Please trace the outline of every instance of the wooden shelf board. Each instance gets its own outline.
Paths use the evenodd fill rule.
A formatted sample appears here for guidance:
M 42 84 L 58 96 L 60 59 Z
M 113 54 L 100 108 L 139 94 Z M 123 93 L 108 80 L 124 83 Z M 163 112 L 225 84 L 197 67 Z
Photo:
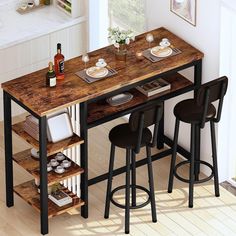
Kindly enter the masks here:
M 33 158 L 32 158 L 31 154 L 30 149 L 23 151 L 13 155 L 13 160 L 19 165 L 27 171 L 35 178 L 39 180 L 40 178 L 40 174 L 39 161 Z M 74 162 L 72 160 L 72 163 L 70 167 L 62 174 L 58 174 L 53 171 L 48 172 L 48 185 L 53 185 L 51 184 L 57 183 L 70 177 L 82 174 L 84 171 L 81 167 Z M 55 155 L 51 155 L 53 156 L 48 157 L 48 163 L 53 157 L 54 159 Z
M 60 141 L 56 143 L 48 142 L 47 147 L 47 155 L 49 156 L 63 151 L 68 148 L 70 148 L 76 145 L 82 144 L 84 142 L 79 136 L 74 133 L 75 134 L 71 137 L 64 140 Z M 29 134 L 24 131 L 23 126 L 24 122 L 19 122 L 21 123 L 14 124 L 12 127 L 13 131 L 31 145 L 38 150 L 39 150 L 39 143 L 36 139 L 32 138 Z
M 37 187 L 35 187 L 34 180 L 32 180 L 19 185 L 14 187 L 14 192 L 29 204 L 35 209 L 39 212 L 40 212 L 40 195 L 37 191 Z M 69 211 L 69 210 L 80 207 L 84 205 L 84 201 L 83 201 L 78 197 L 67 189 L 63 190 L 74 199 L 74 203 L 72 203 L 62 207 L 59 207 L 55 204 L 49 199 L 48 200 L 48 218 L 62 214 Z
M 137 90 L 133 89 L 129 91 L 134 97 L 133 98 L 130 102 L 123 104 L 119 106 L 112 106 L 107 103 L 105 99 L 103 100 L 88 104 L 88 118 L 87 120 L 89 124 L 96 121 L 116 113 L 127 110 L 128 109 L 144 103 L 162 96 L 165 95 L 170 94 L 193 85 L 193 83 L 183 76 L 177 73 L 174 74 L 167 77 L 161 77 L 163 78 L 171 84 L 171 89 L 155 95 L 150 97 L 147 97 Z

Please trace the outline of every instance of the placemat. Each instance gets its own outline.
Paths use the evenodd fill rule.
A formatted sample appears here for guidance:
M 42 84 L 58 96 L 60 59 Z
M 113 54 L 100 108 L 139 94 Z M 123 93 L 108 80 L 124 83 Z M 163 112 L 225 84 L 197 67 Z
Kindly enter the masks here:
M 155 62 L 157 62 L 172 56 L 178 55 L 179 54 L 183 52 L 180 49 L 176 48 L 172 48 L 172 54 L 166 57 L 157 57 L 151 54 L 151 53 L 150 49 L 148 49 L 144 51 L 143 52 L 143 56 L 149 60 L 154 63 Z
M 86 82 L 90 84 L 91 83 L 93 83 L 101 80 L 112 76 L 118 73 L 115 69 L 111 68 L 106 68 L 108 69 L 108 73 L 105 77 L 99 78 L 94 78 L 87 75 L 85 70 L 79 71 L 75 73 L 78 76 Z

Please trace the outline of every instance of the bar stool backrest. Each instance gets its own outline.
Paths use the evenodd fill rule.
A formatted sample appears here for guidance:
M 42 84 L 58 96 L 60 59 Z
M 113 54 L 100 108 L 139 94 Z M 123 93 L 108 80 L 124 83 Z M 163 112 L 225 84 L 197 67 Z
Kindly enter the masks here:
M 207 114 L 208 108 L 211 103 L 216 101 L 219 100 L 218 106 L 217 113 L 216 117 L 214 118 L 214 122 L 218 122 L 220 121 L 223 103 L 223 100 L 227 90 L 228 84 L 228 77 L 224 76 L 217 79 L 204 84 L 198 89 L 196 100 L 198 106 L 202 106 L 204 107 L 204 111 L 202 117 L 201 128 L 204 128 Z
M 156 104 L 151 106 L 143 108 L 139 110 L 132 113 L 129 119 L 129 124 L 131 131 L 135 132 L 138 131 L 137 142 L 137 143 L 136 147 L 134 151 L 139 154 L 143 132 L 143 128 L 144 129 L 152 125 L 154 125 L 154 131 L 152 139 L 151 146 L 154 147 L 157 141 L 158 127 L 160 121 L 162 117 L 163 111 L 163 105 L 161 104 Z

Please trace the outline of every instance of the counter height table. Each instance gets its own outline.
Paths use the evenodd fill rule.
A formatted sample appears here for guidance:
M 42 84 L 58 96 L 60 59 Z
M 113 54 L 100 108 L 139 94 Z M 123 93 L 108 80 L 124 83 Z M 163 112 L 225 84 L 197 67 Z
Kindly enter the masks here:
M 114 54 L 114 46 L 109 46 L 89 53 L 90 59 L 89 66 L 93 66 L 99 58 L 104 58 L 111 69 L 115 69 L 118 73 L 110 78 L 102 79 L 90 85 L 74 74 L 85 68 L 80 56 L 65 62 L 65 80 L 57 82 L 57 86 L 53 88 L 45 87 L 45 76 L 47 69 L 41 70 L 7 82 L 2 84 L 4 96 L 4 121 L 5 143 L 6 193 L 6 205 L 11 208 L 14 204 L 13 191 L 40 212 L 41 218 L 41 234 L 48 234 L 48 218 L 67 211 L 75 207 L 81 207 L 81 214 L 84 218 L 88 218 L 88 186 L 107 179 L 107 173 L 88 180 L 88 129 L 127 114 L 152 103 L 161 102 L 187 92 L 197 89 L 201 84 L 202 63 L 203 53 L 190 45 L 163 27 L 149 32 L 156 38 L 152 46 L 158 45 L 162 38 L 168 38 L 173 46 L 179 49 L 183 52 L 154 63 L 146 59 L 138 62 L 135 56 L 136 51 L 148 49 L 148 44 L 145 39 L 145 34 L 137 36 L 135 41 L 129 47 L 126 62 L 116 61 Z M 75 134 L 70 138 L 54 144 L 47 141 L 46 122 L 46 116 L 55 111 L 75 105 L 80 104 L 79 118 L 80 124 L 80 135 Z M 77 197 L 73 204 L 60 208 L 49 200 L 47 185 L 54 183 L 81 173 L 81 199 Z M 76 164 L 71 174 L 54 177 L 47 173 L 47 162 L 51 155 L 76 145 L 81 145 L 80 152 L 81 166 Z M 23 131 L 23 123 L 12 124 L 11 104 L 12 100 L 39 120 L 39 143 Z M 136 90 L 135 87 L 154 80 L 161 76 L 171 84 L 171 89 L 148 98 Z M 12 130 L 41 152 L 39 164 L 32 160 L 29 150 L 13 155 L 12 146 Z M 33 181 L 13 187 L 13 160 L 33 175 L 40 180 L 40 194 L 38 194 Z M 125 91 L 129 91 L 135 96 L 129 103 L 114 107 L 105 102 L 106 98 Z M 162 119 L 157 147 L 162 148 L 165 143 L 172 147 L 172 140 L 164 135 L 164 117 Z M 177 72 L 190 67 L 194 67 L 194 83 Z M 167 156 L 171 154 L 171 149 L 166 149 L 151 157 L 153 161 Z M 178 145 L 178 152 L 188 158 L 190 153 Z M 125 171 L 125 166 L 113 171 L 115 176 Z M 147 160 L 143 159 L 136 162 L 137 167 L 145 164 Z M 35 173 L 35 168 L 38 165 L 38 173 Z M 199 153 L 198 147 L 195 153 Z

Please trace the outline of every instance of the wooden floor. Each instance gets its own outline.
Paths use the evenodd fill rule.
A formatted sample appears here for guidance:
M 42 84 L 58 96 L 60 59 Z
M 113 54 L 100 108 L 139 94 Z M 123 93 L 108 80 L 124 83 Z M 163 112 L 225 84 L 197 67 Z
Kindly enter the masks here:
M 188 202 L 188 186 L 175 180 L 174 190 L 172 194 L 166 192 L 170 158 L 168 157 L 153 163 L 158 222 L 152 224 L 151 217 L 150 205 L 138 210 L 131 211 L 131 220 L 130 235 L 139 235 L 215 235 L 236 235 L 236 197 L 221 187 L 221 198 L 214 198 L 212 182 L 202 185 L 195 186 L 194 199 L 194 209 L 187 208 Z M 106 185 L 106 180 L 89 188 L 89 200 L 90 204 L 88 220 L 81 218 L 79 211 L 75 211 L 50 219 L 50 235 L 56 236 L 95 235 L 124 235 L 124 211 L 111 205 L 111 211 L 109 220 L 103 218 Z M 5 205 L 4 172 L 4 158 L 3 147 L 2 124 L 0 125 L 0 164 L 1 168 L 0 175 L 0 183 L 2 187 L 0 189 L 0 235 L 3 236 L 30 236 L 39 235 L 39 216 L 37 212 L 16 195 L 15 198 L 15 206 L 9 209 Z M 95 128 L 89 131 L 89 168 L 89 176 L 93 177 L 108 170 L 109 143 L 107 137 L 109 130 L 115 125 L 124 121 L 120 119 Z M 18 166 L 14 165 L 15 174 L 14 179 L 15 184 L 21 183 L 32 178 Z M 137 180 L 140 185 L 147 186 L 147 166 L 137 168 Z M 120 149 L 116 151 L 115 167 L 123 165 L 125 160 L 123 151 Z M 14 135 L 14 144 L 15 152 L 24 149 L 27 145 Z M 114 178 L 114 185 L 120 185 L 124 183 L 125 179 L 124 174 Z M 117 198 L 121 203 L 125 193 L 121 192 L 117 194 Z M 138 201 L 143 201 L 146 196 L 142 193 L 138 193 Z M 187 175 L 187 168 L 182 168 L 181 172 Z M 142 157 L 145 153 L 141 153 L 138 158 Z

